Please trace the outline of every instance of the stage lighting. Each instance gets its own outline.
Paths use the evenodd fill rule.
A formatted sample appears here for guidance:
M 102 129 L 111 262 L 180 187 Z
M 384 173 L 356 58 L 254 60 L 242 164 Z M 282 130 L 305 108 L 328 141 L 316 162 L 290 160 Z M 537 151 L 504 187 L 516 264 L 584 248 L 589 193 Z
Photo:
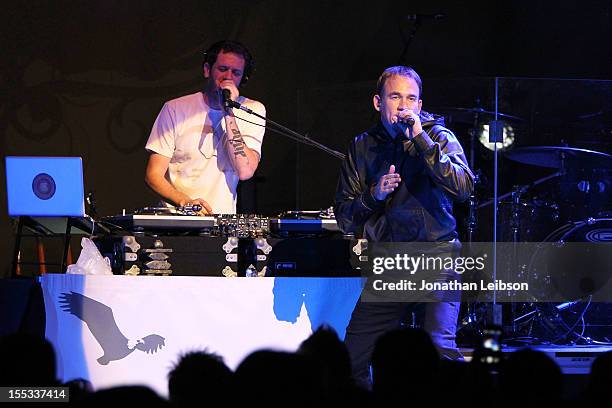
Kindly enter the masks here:
M 514 143 L 515 139 L 515 135 L 514 130 L 512 126 L 504 122 L 503 131 L 503 143 L 497 143 L 497 150 L 503 150 L 508 149 Z M 480 128 L 478 134 L 478 139 L 483 146 L 492 151 L 494 150 L 494 144 L 489 142 L 489 124 L 483 124 Z

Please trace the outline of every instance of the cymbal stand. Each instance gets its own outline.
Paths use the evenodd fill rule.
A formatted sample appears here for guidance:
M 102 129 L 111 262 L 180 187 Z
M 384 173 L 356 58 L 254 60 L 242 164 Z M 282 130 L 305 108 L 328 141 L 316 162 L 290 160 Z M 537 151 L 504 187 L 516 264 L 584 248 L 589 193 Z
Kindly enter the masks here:
M 521 202 L 521 198 L 523 190 L 521 186 L 514 186 L 513 190 L 511 193 L 512 200 L 511 209 L 511 220 L 512 242 L 516 243 L 520 241 L 520 226 L 521 222 L 520 217 Z
M 478 131 L 480 120 L 480 113 L 476 111 L 473 118 L 473 127 L 469 130 L 470 140 L 469 169 L 473 172 L 475 177 L 474 182 L 474 189 L 468 200 L 469 206 L 469 213 L 467 221 L 467 238 L 468 242 L 473 242 L 478 221 L 477 218 L 478 201 L 475 193 L 476 187 L 480 182 L 480 172 L 475 170 L 475 153 L 476 135 Z M 476 99 L 477 106 L 480 106 L 480 99 Z
M 478 201 L 475 194 L 473 192 L 468 199 L 468 206 L 467 229 L 467 242 L 474 242 L 475 234 L 477 227 L 477 221 L 478 223 L 477 215 Z M 475 179 L 475 185 L 477 182 Z M 475 176 L 476 178 L 479 176 Z
M 469 168 L 474 174 L 474 190 L 470 195 L 468 201 L 467 234 L 467 240 L 469 243 L 474 242 L 478 221 L 477 214 L 478 204 L 478 200 L 475 193 L 476 188 L 481 180 L 479 171 L 475 171 L 475 150 L 476 136 L 479 124 L 480 114 L 479 112 L 475 112 L 473 126 L 469 131 L 470 141 Z M 477 302 L 466 302 L 466 315 L 462 321 L 463 326 L 475 325 L 478 324 L 477 307 Z M 477 102 L 478 106 L 480 102 L 478 98 Z
M 494 172 L 493 179 L 493 200 L 494 204 L 493 211 L 493 235 L 492 268 L 492 280 L 494 283 L 497 279 L 497 236 L 498 204 L 499 200 L 498 193 L 498 143 L 503 143 L 503 128 L 498 120 L 498 106 L 499 78 L 495 77 L 495 114 L 494 121 L 489 122 L 489 142 L 494 144 L 494 161 L 493 168 Z M 487 305 L 486 322 L 486 326 L 502 326 L 502 310 L 501 305 L 497 301 L 497 289 L 492 292 L 492 303 Z
M 512 198 L 510 224 L 512 235 L 512 241 L 513 245 L 512 252 L 512 260 L 510 266 L 510 268 L 517 272 L 519 267 L 518 256 L 518 244 L 521 238 L 520 233 L 521 219 L 521 198 L 523 191 L 524 193 L 522 186 L 514 186 L 513 190 L 511 194 Z M 517 320 L 515 319 L 516 313 L 516 306 L 515 302 L 511 302 L 510 307 L 510 312 L 511 316 L 510 320 L 512 323 L 512 332 L 516 334 L 517 328 Z
M 475 155 L 476 137 L 478 133 L 480 122 L 480 112 L 477 110 L 474 111 L 473 122 L 472 127 L 469 132 L 470 136 L 470 153 L 469 162 L 470 168 L 473 172 L 475 168 Z M 478 97 L 476 100 L 476 107 L 480 109 L 480 100 Z
M 478 202 L 475 194 L 473 192 L 469 197 L 468 201 L 469 205 L 467 221 L 467 242 L 470 243 L 474 242 L 475 234 L 477 227 L 477 206 Z M 466 327 L 472 325 L 476 325 L 478 322 L 478 317 L 476 312 L 477 306 L 476 302 L 468 301 L 466 304 L 466 314 L 462 321 L 462 327 Z M 475 186 L 477 183 L 479 176 L 475 174 Z

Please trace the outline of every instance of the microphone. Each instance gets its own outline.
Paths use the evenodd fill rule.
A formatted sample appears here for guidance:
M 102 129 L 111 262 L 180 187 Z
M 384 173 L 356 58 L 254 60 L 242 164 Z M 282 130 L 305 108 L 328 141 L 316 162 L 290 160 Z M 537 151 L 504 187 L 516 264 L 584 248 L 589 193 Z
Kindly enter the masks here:
M 222 99 L 223 107 L 226 109 L 228 109 L 232 107 L 231 93 L 229 89 L 222 89 Z
M 406 124 L 411 127 L 415 124 L 415 120 L 411 117 L 408 117 L 399 121 L 405 124 Z
M 398 117 L 398 121 L 411 127 L 415 124 L 415 120 L 411 117 L 409 116 L 402 119 Z M 406 109 L 402 109 L 402 113 L 404 110 Z

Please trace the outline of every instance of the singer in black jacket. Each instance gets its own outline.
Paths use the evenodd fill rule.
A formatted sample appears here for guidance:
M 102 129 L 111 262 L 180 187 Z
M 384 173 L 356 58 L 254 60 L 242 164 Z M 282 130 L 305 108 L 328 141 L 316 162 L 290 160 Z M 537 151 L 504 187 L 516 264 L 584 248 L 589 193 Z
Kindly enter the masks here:
M 422 86 L 420 76 L 410 67 L 398 66 L 386 69 L 378 80 L 377 94 L 373 99 L 374 107 L 380 114 L 380 120 L 373 128 L 354 138 L 342 167 L 334 205 L 336 219 L 341 229 L 373 242 L 457 242 L 456 221 L 452 214 L 453 201 L 464 201 L 473 191 L 474 177 L 467 164 L 463 149 L 454 134 L 444 126 L 443 119 L 422 111 Z M 399 325 L 407 305 L 393 302 L 375 303 L 358 301 L 348 327 L 345 341 L 352 358 L 354 377 L 365 386 L 368 382 L 368 363 L 376 338 L 382 333 Z M 455 334 L 460 302 L 439 301 L 425 304 L 425 327 L 442 356 L 451 359 L 462 359 L 455 343 Z

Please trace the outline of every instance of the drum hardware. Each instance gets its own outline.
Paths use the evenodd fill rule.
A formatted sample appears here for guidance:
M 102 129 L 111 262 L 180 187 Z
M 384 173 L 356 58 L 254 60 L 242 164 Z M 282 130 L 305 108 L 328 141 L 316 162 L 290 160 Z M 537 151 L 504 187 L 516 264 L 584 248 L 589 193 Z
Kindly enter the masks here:
M 575 301 L 565 302 L 560 304 L 554 307 L 559 311 L 562 311 L 579 303 L 580 299 Z M 515 322 L 518 322 L 524 319 L 533 315 L 538 312 L 538 309 L 533 309 L 533 310 L 526 313 L 514 319 Z
M 513 320 L 518 329 L 513 333 L 521 333 L 522 328 L 527 328 L 527 337 L 534 341 L 544 341 L 553 343 L 566 342 L 588 344 L 610 344 L 612 330 L 611 313 L 609 303 L 592 303 L 592 295 L 577 295 L 571 300 L 561 303 L 538 303 L 524 304 L 522 313 Z M 609 279 L 607 267 L 597 260 L 597 252 L 595 252 L 595 260 L 585 260 L 588 265 L 582 265 L 581 272 L 568 274 L 553 268 L 546 274 L 546 264 L 542 264 L 541 260 L 546 259 L 546 253 L 541 253 L 549 248 L 561 248 L 572 243 L 612 243 L 612 218 L 590 218 L 580 221 L 569 222 L 547 235 L 542 243 L 552 243 L 552 246 L 540 246 L 533 255 L 527 269 L 532 282 L 544 287 L 557 286 L 564 293 L 571 293 L 572 288 L 578 288 L 584 277 L 594 280 L 594 290 L 596 290 L 599 282 Z M 589 323 L 599 318 L 604 318 L 603 322 Z
M 511 193 L 512 200 L 511 201 L 511 209 L 510 226 L 512 234 L 512 240 L 513 244 L 511 266 L 514 271 L 520 270 L 520 265 L 517 252 L 517 244 L 521 238 L 520 234 L 521 222 L 521 197 L 526 188 L 519 186 L 514 186 L 513 190 Z M 512 331 L 516 332 L 516 321 L 514 318 L 516 315 L 516 306 L 513 301 L 510 306 L 510 318 L 512 322 Z
M 470 169 L 475 170 L 475 153 L 478 134 L 482 124 L 487 123 L 487 119 L 494 120 L 514 121 L 523 122 L 522 118 L 504 113 L 486 110 L 480 106 L 480 100 L 478 97 L 475 102 L 477 107 L 466 108 L 464 107 L 446 107 L 432 108 L 432 111 L 443 113 L 445 118 L 450 123 L 457 122 L 471 125 L 468 131 L 469 139 L 469 161 Z
M 521 235 L 523 212 L 525 210 L 536 211 L 534 203 L 526 203 L 522 200 L 522 196 L 534 187 L 547 181 L 561 176 L 564 172 L 560 171 L 527 184 L 514 186 L 511 191 L 498 197 L 498 212 L 500 206 L 504 205 L 503 200 L 511 197 L 510 206 L 510 216 L 506 223 L 510 226 L 511 235 L 509 239 L 510 242 L 518 243 L 522 239 Z M 477 214 L 477 210 L 485 207 L 493 203 L 494 199 L 479 204 L 474 194 L 469 197 L 468 234 L 468 242 L 473 242 L 478 223 Z M 482 323 L 482 319 L 478 319 L 479 308 L 478 304 L 468 302 L 466 306 L 466 318 L 461 323 L 468 326 Z M 501 311 L 499 305 L 486 305 L 484 313 L 488 316 L 487 321 L 496 321 L 501 323 Z M 518 262 L 517 246 L 513 250 L 513 256 L 511 264 L 515 271 L 521 270 L 525 267 Z M 516 314 L 515 305 L 511 304 L 510 308 L 511 322 Z M 502 227 L 498 232 L 503 241 L 506 237 L 503 234 L 504 230 Z M 556 204 L 547 205 L 547 209 L 556 208 Z M 512 331 L 516 331 L 516 327 L 513 322 Z M 529 232 L 526 237 L 530 238 Z
M 543 183 L 555 178 L 560 177 L 564 175 L 564 173 L 560 171 L 536 180 L 528 184 L 523 185 L 515 187 L 513 190 L 498 197 L 498 203 L 508 198 L 517 193 L 524 194 L 531 189 Z M 494 203 L 494 199 L 490 199 L 478 205 L 478 210 Z
M 508 341 L 515 341 L 535 343 L 536 342 L 543 342 L 549 344 L 575 344 L 579 342 L 586 345 L 599 344 L 610 344 L 609 342 L 601 341 L 585 335 L 587 324 L 585 320 L 585 316 L 592 304 L 590 296 L 577 300 L 563 303 L 556 305 L 548 303 L 536 303 L 528 305 L 531 310 L 514 319 L 514 323 L 518 326 L 527 328 L 523 335 L 508 339 Z M 580 333 L 575 329 L 581 324 Z M 513 333 L 519 333 L 519 329 Z
M 521 197 L 523 190 L 520 186 L 515 186 L 511 194 L 512 199 L 511 203 L 511 219 L 510 223 L 512 234 L 512 242 L 520 242 L 520 228 L 521 222 L 520 218 L 521 202 Z
M 475 234 L 477 230 L 478 220 L 477 214 L 478 204 L 478 199 L 476 193 L 477 187 L 481 184 L 482 180 L 482 175 L 479 169 L 478 171 L 474 171 L 474 188 L 468 199 L 468 207 L 467 228 L 467 242 L 474 242 Z
M 511 121 L 525 121 L 520 117 L 504 113 L 486 110 L 480 106 L 480 100 L 479 98 L 475 100 L 477 106 L 469 108 L 461 107 L 436 107 L 430 109 L 433 111 L 446 113 L 448 114 L 444 116 L 449 118 L 451 122 L 456 122 L 472 124 L 479 124 L 482 117 L 495 118 L 496 114 L 498 118 L 499 118 Z
M 505 153 L 505 157 L 509 159 L 520 163 L 543 167 L 559 169 L 565 169 L 569 167 L 596 169 L 607 168 L 612 168 L 612 155 L 590 150 L 584 149 L 561 146 L 535 146 L 516 148 Z
M 468 130 L 469 140 L 469 167 L 473 172 L 475 169 L 475 160 L 477 140 L 483 124 L 497 121 L 522 122 L 522 118 L 516 116 L 494 111 L 486 110 L 482 108 L 480 98 L 476 98 L 475 103 L 476 107 L 433 107 L 431 111 L 443 113 L 448 123 L 463 123 L 471 126 Z
M 477 210 L 478 202 L 475 194 L 471 194 L 468 200 L 468 206 L 467 229 L 467 242 L 474 242 L 474 235 L 476 231 L 478 219 L 477 218 Z
M 555 200 L 560 203 L 565 220 L 585 219 L 593 214 L 600 214 L 610 209 L 610 202 L 608 188 L 612 182 L 612 155 L 595 151 L 565 146 L 536 146 L 532 147 L 521 147 L 505 153 L 506 158 L 520 163 L 543 167 L 559 169 L 562 174 L 559 183 L 554 192 L 556 196 Z
M 593 151 L 562 146 L 517 148 L 505 154 L 507 158 L 521 163 L 556 169 L 555 173 L 522 186 L 516 186 L 509 192 L 499 197 L 497 206 L 501 206 L 501 217 L 507 216 L 501 230 L 503 239 L 503 226 L 507 227 L 506 240 L 512 242 L 558 242 L 561 246 L 565 241 L 600 242 L 612 242 L 612 229 L 606 225 L 602 228 L 597 228 L 607 221 L 601 218 L 610 216 L 609 199 L 605 199 L 604 194 L 608 189 L 612 165 L 612 156 Z M 558 341 L 569 338 L 589 344 L 597 342 L 592 335 L 585 335 L 584 331 L 589 331 L 588 316 L 588 305 L 583 311 L 581 299 L 554 305 L 550 311 L 550 305 L 516 303 L 511 305 L 511 332 L 518 334 L 528 330 L 526 339 L 539 330 L 543 330 L 548 334 L 542 335 L 546 340 Z M 550 285 L 554 283 L 543 269 L 534 269 L 527 261 L 515 271 L 521 276 L 536 280 L 543 285 Z M 467 219 L 468 241 L 472 241 L 478 223 L 473 209 L 481 209 L 493 204 L 494 200 L 477 203 L 476 197 L 470 197 L 470 212 Z M 522 198 L 529 190 L 553 179 L 559 179 L 554 188 L 552 199 Z M 480 320 L 478 305 L 468 304 L 467 312 L 462 322 L 463 326 L 477 325 Z M 582 221 L 572 222 L 559 228 L 559 220 L 566 221 L 582 217 Z M 575 329 L 582 323 L 582 332 Z M 579 194 L 583 202 L 574 199 Z M 540 235 L 543 231 L 548 235 Z
M 476 99 L 476 108 L 461 108 L 455 107 L 436 109 L 435 110 L 451 113 L 449 114 L 452 123 L 453 119 L 453 115 L 467 117 L 466 122 L 471 124 L 471 128 L 468 130 L 469 138 L 469 167 L 474 173 L 474 190 L 468 200 L 467 237 L 467 242 L 474 242 L 475 235 L 478 227 L 477 209 L 480 208 L 475 192 L 477 187 L 482 181 L 482 176 L 480 171 L 475 169 L 476 142 L 481 123 L 484 116 L 488 116 L 493 120 L 490 125 L 496 124 L 501 126 L 501 121 L 497 120 L 502 118 L 510 120 L 522 120 L 517 117 L 497 112 L 487 111 L 480 106 L 480 99 Z M 478 305 L 472 302 L 467 302 L 466 318 L 462 322 L 462 326 L 467 327 L 474 326 L 478 326 L 477 310 Z M 501 323 L 501 314 L 498 305 L 488 305 L 488 309 L 485 313 L 489 322 Z M 502 127 L 500 127 L 499 137 L 503 139 Z M 490 138 L 495 132 L 491 129 Z
M 595 337 L 611 338 L 612 326 L 610 310 L 605 310 L 608 320 L 599 325 L 591 325 L 588 319 L 599 318 L 599 308 L 589 315 L 589 307 L 592 294 L 602 287 L 609 278 L 606 271 L 608 267 L 602 253 L 607 248 L 577 247 L 586 249 L 583 256 L 581 252 L 570 256 L 569 264 L 565 262 L 566 255 L 559 259 L 556 254 L 563 254 L 571 243 L 597 243 L 612 242 L 612 219 L 596 219 L 591 217 L 581 221 L 568 223 L 548 234 L 536 248 L 529 261 L 521 271 L 523 277 L 527 276 L 530 282 L 530 288 L 540 294 L 547 293 L 551 287 L 570 300 L 562 303 L 513 303 L 509 306 L 512 310 L 512 334 L 526 334 L 521 341 L 529 337 L 533 341 L 541 341 L 554 343 L 579 341 L 588 344 L 604 344 Z M 576 259 L 580 259 L 580 265 L 572 266 Z M 575 330 L 580 323 L 583 330 Z M 561 266 L 568 264 L 568 269 Z M 542 292 L 538 292 L 538 288 L 542 288 Z

